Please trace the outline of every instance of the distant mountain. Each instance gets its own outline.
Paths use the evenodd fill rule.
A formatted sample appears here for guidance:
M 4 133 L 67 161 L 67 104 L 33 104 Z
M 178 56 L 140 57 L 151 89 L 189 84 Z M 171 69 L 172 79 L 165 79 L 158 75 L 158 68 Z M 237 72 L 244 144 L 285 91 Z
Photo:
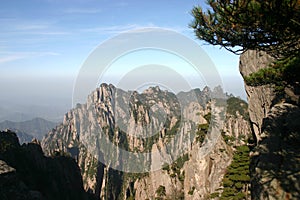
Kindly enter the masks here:
M 0 123 L 0 130 L 10 129 L 16 132 L 20 140 L 20 143 L 28 142 L 32 140 L 33 137 L 38 139 L 41 140 L 45 134 L 46 134 L 52 129 L 56 126 L 56 123 L 40 118 L 34 118 L 34 119 L 26 121 L 21 122 L 17 122 L 9 121 L 7 120 Z
M 13 111 L 11 108 L 7 107 L 0 107 L 0 121 L 8 120 L 13 121 L 17 121 L 19 122 L 29 120 L 35 117 L 33 117 L 33 116 L 28 113 L 25 114 L 25 113 L 18 111 Z M 0 103 L 3 104 L 3 102 Z
M 57 104 L 44 106 L 46 105 L 37 105 L 23 104 L 19 105 L 12 102 L 8 102 L 1 99 L 0 100 L 0 122 L 7 120 L 9 121 L 20 122 L 27 121 L 37 117 L 40 118 L 55 122 L 59 122 L 63 120 L 62 115 L 70 109 L 70 105 L 69 104 L 65 105 Z
M 8 130 L 14 131 L 19 139 L 19 142 L 20 144 L 27 143 L 31 142 L 34 138 L 31 134 L 30 136 L 29 134 L 16 129 L 10 129 Z

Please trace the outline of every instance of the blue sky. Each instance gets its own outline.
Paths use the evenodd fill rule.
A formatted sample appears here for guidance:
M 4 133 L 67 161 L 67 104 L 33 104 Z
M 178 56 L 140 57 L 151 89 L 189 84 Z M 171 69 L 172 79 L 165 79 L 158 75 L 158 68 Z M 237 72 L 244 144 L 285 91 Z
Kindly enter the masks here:
M 238 57 L 218 47 L 213 47 L 197 40 L 192 31 L 187 25 L 193 20 L 190 11 L 195 5 L 205 6 L 204 1 L 184 0 L 154 0 L 150 1 L 134 0 L 118 1 L 104 0 L 11 0 L 1 2 L 0 13 L 0 90 L 1 94 L 0 98 L 1 104 L 35 105 L 40 104 L 44 106 L 55 105 L 65 108 L 70 107 L 73 87 L 74 82 L 82 64 L 88 56 L 98 45 L 112 37 L 129 30 L 146 27 L 160 27 L 174 30 L 196 41 L 207 53 L 215 64 L 223 80 L 225 90 L 246 99 L 242 80 L 238 71 Z

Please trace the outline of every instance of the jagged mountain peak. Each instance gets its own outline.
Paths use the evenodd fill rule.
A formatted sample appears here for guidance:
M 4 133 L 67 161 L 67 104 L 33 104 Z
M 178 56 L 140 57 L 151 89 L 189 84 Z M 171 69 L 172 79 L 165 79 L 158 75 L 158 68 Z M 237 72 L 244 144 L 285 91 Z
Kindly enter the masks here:
M 229 97 L 223 91 L 222 86 L 215 86 L 212 91 L 208 86 L 204 87 L 202 91 L 198 88 L 195 88 L 188 91 L 181 91 L 176 94 L 171 91 L 166 90 L 162 90 L 159 86 L 150 86 L 146 89 L 141 92 L 134 90 L 130 90 L 126 91 L 122 89 L 116 87 L 112 84 L 102 83 L 92 94 L 94 99 L 92 101 L 97 99 L 104 100 L 103 97 L 121 96 L 125 96 L 127 98 L 132 97 L 135 99 L 150 99 L 154 100 L 156 99 L 160 99 L 167 96 L 172 98 L 174 97 L 179 98 L 184 103 L 187 99 L 191 100 L 191 98 L 198 100 L 203 107 L 207 102 L 213 98 L 222 98 L 226 99 Z
M 195 161 L 205 158 L 206 165 L 210 167 L 207 150 L 212 152 L 227 148 L 224 141 L 220 140 L 215 151 L 212 145 L 207 148 L 201 148 L 202 144 L 209 144 L 213 137 L 208 132 L 206 137 L 199 135 L 201 131 L 199 124 L 207 124 L 203 127 L 209 128 L 207 116 L 212 112 L 212 104 L 209 89 L 193 89 L 187 92 L 181 92 L 177 94 L 155 87 L 150 87 L 141 93 L 134 91 L 125 91 L 110 84 L 103 84 L 89 95 L 86 104 L 82 104 L 71 110 L 66 114 L 63 123 L 59 125 L 46 136 L 41 143 L 44 151 L 48 156 L 61 152 L 68 154 L 77 160 L 83 179 L 85 190 L 91 191 L 95 195 L 101 199 L 125 199 L 133 195 L 123 190 L 139 190 L 138 187 L 150 194 L 154 198 L 158 185 L 151 189 L 135 178 L 141 175 L 131 177 L 129 172 L 141 172 L 148 175 L 142 180 L 146 182 L 153 181 L 161 183 L 166 189 L 167 195 L 176 192 L 189 196 L 187 189 L 192 187 L 193 180 L 186 187 L 182 184 L 184 171 L 193 170 L 183 165 L 190 158 L 189 153 L 193 158 L 189 166 L 197 165 Z M 246 126 L 247 120 L 231 118 L 230 124 L 225 133 L 238 135 L 240 133 L 231 133 L 239 127 L 243 126 L 242 134 L 246 134 L 247 130 Z M 215 175 L 211 176 L 210 181 L 217 179 L 229 163 L 230 152 L 225 157 L 214 155 L 217 163 L 222 163 L 221 170 L 217 171 Z M 165 163 L 170 164 L 181 158 L 184 155 L 184 161 L 180 161 L 180 165 L 168 172 L 160 169 Z M 200 194 L 209 192 L 199 187 L 195 191 Z M 210 191 L 215 190 L 219 182 L 212 183 Z M 209 176 L 206 169 L 201 169 L 205 176 L 201 175 L 205 179 Z M 188 178 L 196 181 L 194 175 L 187 172 Z M 168 186 L 174 184 L 180 191 L 172 189 Z M 142 191 L 140 197 L 136 196 L 137 199 L 146 199 Z M 159 171 L 158 177 L 152 171 Z M 218 112 L 222 113 L 222 108 L 217 108 Z M 158 178 L 164 176 L 164 181 Z
M 211 89 L 207 86 L 205 86 L 202 91 L 203 92 L 209 94 L 211 91 Z
M 143 91 L 143 94 L 152 94 L 156 92 L 161 92 L 161 90 L 159 86 L 150 86 L 149 88 Z

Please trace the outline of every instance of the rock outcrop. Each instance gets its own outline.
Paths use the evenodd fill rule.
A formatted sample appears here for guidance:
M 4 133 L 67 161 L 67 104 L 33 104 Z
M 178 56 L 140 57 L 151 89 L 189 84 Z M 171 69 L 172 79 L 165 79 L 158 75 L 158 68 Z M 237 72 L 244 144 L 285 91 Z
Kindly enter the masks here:
M 299 183 L 300 177 L 300 153 L 299 149 L 300 133 L 300 124 L 299 95 L 296 90 L 292 90 L 288 86 L 283 90 L 286 92 L 285 96 L 279 96 L 275 89 L 274 85 L 269 84 L 260 86 L 245 86 L 248 97 L 250 119 L 253 131 L 256 141 L 255 147 L 252 151 L 252 155 L 250 167 L 251 175 L 252 199 L 300 199 L 300 187 Z M 268 67 L 274 59 L 265 53 L 256 51 L 246 51 L 240 58 L 240 70 L 243 77 L 255 72 L 260 69 Z
M 38 144 L 30 143 L 20 146 L 16 134 L 10 131 L 0 132 L 0 199 L 5 200 L 24 200 L 22 199 L 35 200 L 70 199 L 93 199 L 93 197 L 86 193 L 84 190 L 79 168 L 75 162 L 71 157 L 65 157 L 57 156 L 49 158 L 44 156 L 41 148 Z
M 43 150 L 47 155 L 60 154 L 68 154 L 76 159 L 82 175 L 85 190 L 91 192 L 97 199 L 153 199 L 157 198 L 164 199 L 205 199 L 222 185 L 221 182 L 227 166 L 231 163 L 234 146 L 240 144 L 239 139 L 248 137 L 250 130 L 247 118 L 235 109 L 234 114 L 229 113 L 225 114 L 225 104 L 219 88 L 212 91 L 206 87 L 202 92 L 198 89 L 176 95 L 167 91 L 163 91 L 156 87 L 151 87 L 142 93 L 124 91 L 116 88 L 112 85 L 103 84 L 89 96 L 86 104 L 79 105 L 65 115 L 63 123 L 59 125 L 48 134 L 42 141 Z M 218 99 L 212 100 L 215 91 Z M 225 136 L 229 137 L 230 141 L 224 141 Z M 199 128 L 202 123 L 205 130 Z
M 270 85 L 254 86 L 256 87 L 245 85 L 245 87 L 248 99 L 248 107 L 250 119 L 256 141 L 260 141 L 261 137 L 261 133 L 263 120 L 267 115 L 273 105 L 273 102 L 276 98 L 275 89 Z M 239 66 L 242 77 L 246 77 L 262 68 L 266 68 L 274 59 L 267 54 L 263 52 L 253 51 L 249 50 L 244 53 L 240 58 L 240 66 Z

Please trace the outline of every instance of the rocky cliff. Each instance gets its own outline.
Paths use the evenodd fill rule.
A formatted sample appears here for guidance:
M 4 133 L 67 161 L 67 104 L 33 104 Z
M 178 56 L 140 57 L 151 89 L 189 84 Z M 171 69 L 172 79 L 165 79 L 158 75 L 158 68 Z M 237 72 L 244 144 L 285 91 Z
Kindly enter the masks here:
M 270 84 L 258 86 L 245 86 L 248 97 L 250 121 L 251 121 L 253 135 L 255 136 L 256 142 L 255 147 L 252 151 L 252 155 L 250 167 L 251 173 L 252 199 L 300 199 L 300 187 L 299 183 L 300 177 L 300 153 L 299 149 L 300 139 L 300 130 L 299 89 L 287 85 L 284 89 L 284 95 L 277 93 L 275 85 Z M 246 77 L 262 68 L 268 67 L 274 59 L 265 53 L 256 51 L 246 51 L 240 58 L 240 71 L 243 77 Z
M 244 144 L 250 132 L 247 115 L 244 115 L 247 109 L 245 102 L 238 100 L 236 105 L 226 111 L 226 102 L 219 97 L 227 97 L 218 88 L 212 91 L 207 87 L 202 92 L 198 89 L 187 92 L 182 92 L 176 95 L 167 91 L 163 91 L 156 87 L 151 87 L 142 93 L 120 90 L 111 85 L 103 84 L 89 96 L 86 104 L 79 105 L 65 115 L 63 123 L 59 125 L 48 134 L 42 141 L 42 146 L 45 153 L 49 155 L 60 154 L 69 154 L 75 158 L 81 171 L 85 190 L 90 192 L 100 199 L 205 199 L 217 189 L 222 189 L 222 179 L 227 167 L 231 162 L 236 145 Z
M 16 134 L 8 130 L 9 131 L 0 132 L 0 199 L 5 200 L 21 200 L 25 199 L 30 200 L 41 200 L 64 199 L 92 199 L 94 198 L 84 191 L 80 171 L 74 160 L 70 157 L 54 156 L 56 157 L 45 157 L 39 144 L 33 143 L 24 144 L 20 146 Z

